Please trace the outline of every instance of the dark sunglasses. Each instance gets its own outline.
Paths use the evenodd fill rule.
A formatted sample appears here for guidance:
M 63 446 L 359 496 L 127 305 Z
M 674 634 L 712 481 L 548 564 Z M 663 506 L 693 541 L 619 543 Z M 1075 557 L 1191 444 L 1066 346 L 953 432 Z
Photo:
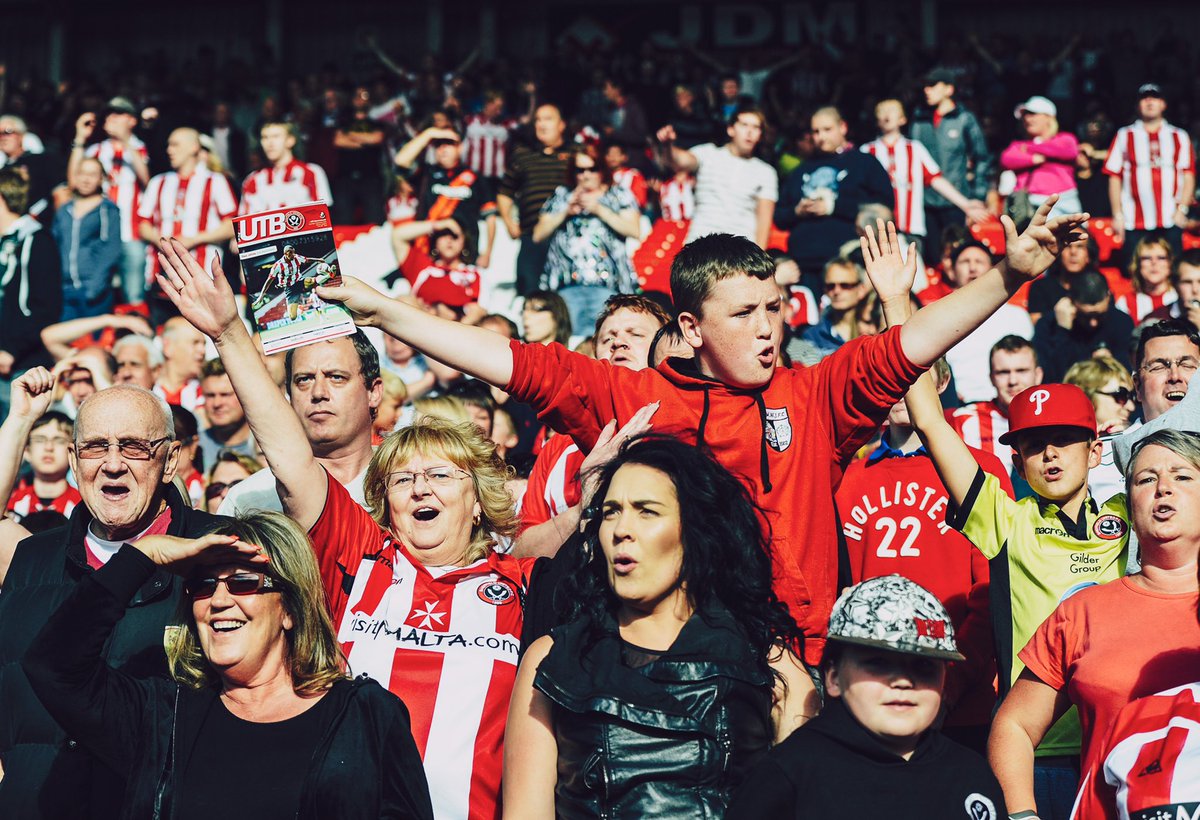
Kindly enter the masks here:
M 222 577 L 195 577 L 184 582 L 184 591 L 193 601 L 207 599 L 213 597 L 219 584 L 224 583 L 230 595 L 242 596 L 267 592 L 282 592 L 282 583 L 263 573 L 245 571 Z
M 217 497 L 227 490 L 231 489 L 242 481 L 242 479 L 238 479 L 231 482 L 215 482 L 211 484 L 206 488 L 205 495 L 206 499 L 210 500 Z
M 1120 405 L 1134 400 L 1135 394 L 1133 390 L 1125 387 L 1121 387 L 1113 391 L 1096 391 L 1101 394 L 1108 396 Z
M 598 169 L 594 166 L 584 167 L 574 166 L 574 173 L 576 176 L 581 175 L 585 173 L 599 173 Z
M 845 282 L 828 282 L 824 284 L 824 289 L 827 291 L 842 290 L 852 290 L 860 286 L 858 282 L 849 283 Z

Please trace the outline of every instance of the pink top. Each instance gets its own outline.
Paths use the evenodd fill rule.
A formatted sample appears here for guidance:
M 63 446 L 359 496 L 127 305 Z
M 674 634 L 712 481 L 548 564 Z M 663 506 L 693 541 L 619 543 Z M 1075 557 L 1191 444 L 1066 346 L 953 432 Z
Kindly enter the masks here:
M 1025 190 L 1034 195 L 1049 195 L 1075 189 L 1074 165 L 1078 152 L 1078 142 L 1075 136 L 1069 133 L 1061 132 L 1047 140 L 1036 142 L 1032 140 L 1015 140 L 1000 155 L 1000 165 L 1003 170 L 1009 170 L 1017 173 L 1017 190 Z M 1034 165 L 1032 159 L 1036 153 L 1045 157 L 1045 163 Z

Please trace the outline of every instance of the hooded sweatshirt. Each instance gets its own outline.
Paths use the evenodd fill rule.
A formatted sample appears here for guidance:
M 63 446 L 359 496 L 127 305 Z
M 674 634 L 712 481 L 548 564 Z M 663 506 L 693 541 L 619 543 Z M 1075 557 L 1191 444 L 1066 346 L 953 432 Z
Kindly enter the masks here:
M 813 368 L 778 368 L 766 386 L 749 390 L 734 388 L 699 374 L 693 361 L 671 359 L 656 368 L 636 372 L 574 353 L 557 344 L 543 346 L 511 342 L 515 371 L 505 391 L 538 410 L 540 419 L 557 432 L 572 436 L 583 449 L 591 449 L 604 425 L 615 418 L 620 426 L 648 402 L 662 402 L 652 421 L 655 431 L 704 445 L 722 465 L 745 483 L 765 513 L 765 525 L 770 528 L 776 594 L 785 602 L 806 636 L 805 657 L 812 664 L 819 662 L 828 617 L 837 594 L 839 569 L 839 528 L 833 494 L 851 457 L 876 431 L 889 410 L 923 371 L 903 354 L 898 327 L 880 335 L 853 339 Z
M 809 818 L 887 818 L 891 820 L 1002 820 L 1008 815 L 999 783 L 981 756 L 949 740 L 935 730 L 925 732 L 908 761 L 886 747 L 854 718 L 839 698 L 829 698 L 821 714 L 800 728 L 774 749 L 747 776 L 725 814 L 726 820 Z
M 41 342 L 40 331 L 58 320 L 61 312 L 62 296 L 61 266 L 54 241 L 36 220 L 26 215 L 12 224 L 7 232 L 0 236 L 0 349 L 11 353 L 15 360 L 12 371 L 14 375 L 38 364 L 50 365 L 51 361 Z

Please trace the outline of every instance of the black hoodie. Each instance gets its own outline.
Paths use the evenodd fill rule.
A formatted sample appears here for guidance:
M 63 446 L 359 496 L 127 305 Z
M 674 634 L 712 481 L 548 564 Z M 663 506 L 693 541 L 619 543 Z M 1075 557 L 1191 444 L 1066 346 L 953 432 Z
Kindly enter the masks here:
M 886 748 L 851 715 L 839 698 L 829 698 L 821 714 L 791 735 L 750 772 L 726 813 L 726 820 L 748 820 L 798 818 L 887 818 L 891 820 L 1003 820 L 1007 814 L 1000 786 L 984 760 L 977 754 L 949 740 L 936 731 L 926 732 L 908 761 Z

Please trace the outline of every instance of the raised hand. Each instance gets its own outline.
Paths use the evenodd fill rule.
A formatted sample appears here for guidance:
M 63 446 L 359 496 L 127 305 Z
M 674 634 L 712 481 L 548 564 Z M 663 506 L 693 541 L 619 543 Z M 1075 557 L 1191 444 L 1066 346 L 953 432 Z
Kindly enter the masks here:
M 1005 232 L 1006 250 L 1006 265 L 1009 272 L 1024 280 L 1032 280 L 1048 269 L 1067 244 L 1085 239 L 1086 235 L 1083 226 L 1090 217 L 1088 213 L 1070 214 L 1049 218 L 1049 214 L 1058 200 L 1058 195 L 1052 195 L 1041 205 L 1025 231 L 1018 236 L 1014 221 L 1005 214 L 1000 217 Z
M 35 367 L 27 371 L 11 384 L 10 414 L 33 421 L 41 417 L 48 409 L 53 399 L 56 376 L 44 367 Z
M 164 237 L 159 244 L 158 258 L 165 272 L 155 277 L 161 288 L 187 321 L 210 338 L 215 339 L 232 327 L 240 324 L 234 294 L 219 263 L 214 259 L 208 274 L 176 239 Z
M 199 538 L 191 539 L 165 535 L 149 535 L 132 542 L 132 546 L 142 552 L 156 564 L 177 575 L 187 576 L 196 566 L 231 563 L 268 564 L 270 559 L 260 547 L 242 541 L 233 535 L 208 534 Z
M 624 444 L 632 438 L 650 431 L 652 427 L 651 420 L 660 406 L 660 402 L 653 402 L 642 407 L 617 431 L 615 420 L 609 422 L 600 433 L 595 444 L 581 464 L 579 472 L 582 480 L 582 501 L 585 508 L 589 505 L 598 483 L 598 469 L 613 459 Z
M 377 315 L 380 308 L 389 301 L 388 297 L 355 278 L 343 275 L 341 280 L 342 284 L 336 287 L 324 286 L 316 288 L 317 295 L 326 301 L 343 304 L 351 313 L 356 325 L 370 327 L 380 326 Z
M 860 238 L 860 244 L 868 276 L 880 300 L 885 302 L 900 298 L 907 299 L 915 279 L 918 253 L 914 242 L 908 246 L 906 255 L 902 252 L 894 222 L 885 223 L 877 219 L 876 230 L 867 224 L 864 236 Z

